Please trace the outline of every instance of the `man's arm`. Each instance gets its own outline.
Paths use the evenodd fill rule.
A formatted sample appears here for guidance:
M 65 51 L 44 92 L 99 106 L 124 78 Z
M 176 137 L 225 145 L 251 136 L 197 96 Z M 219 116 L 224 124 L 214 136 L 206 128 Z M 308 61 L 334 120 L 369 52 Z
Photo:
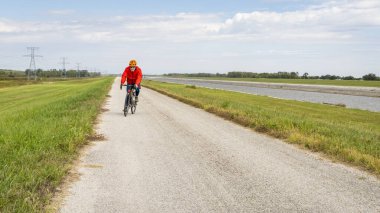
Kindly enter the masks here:
M 142 71 L 139 67 L 138 71 L 138 75 L 136 80 L 136 84 L 139 85 L 141 83 L 142 79 Z
M 125 83 L 127 76 L 127 68 L 126 68 L 123 73 L 121 79 L 120 89 L 122 89 L 122 85 Z

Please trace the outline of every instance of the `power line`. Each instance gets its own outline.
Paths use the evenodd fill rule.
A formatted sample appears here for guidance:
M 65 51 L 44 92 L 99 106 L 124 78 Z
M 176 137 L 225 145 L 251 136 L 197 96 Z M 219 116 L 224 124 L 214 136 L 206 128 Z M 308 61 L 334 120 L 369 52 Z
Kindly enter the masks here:
M 70 63 L 66 61 L 67 59 L 67 57 L 63 57 L 61 58 L 62 62 L 59 64 L 62 64 L 63 68 L 64 75 L 65 79 L 67 77 L 66 74 L 66 64 L 68 64 Z
M 39 49 L 39 47 L 27 47 L 27 50 L 31 51 L 30 52 L 30 54 L 26 55 L 23 56 L 25 57 L 29 57 L 31 58 L 30 63 L 30 64 L 28 72 L 28 80 L 30 80 L 30 72 L 33 71 L 34 73 L 34 79 L 37 80 L 36 66 L 35 63 L 35 57 L 43 57 L 40 55 L 35 55 L 35 51 Z
M 77 77 L 81 78 L 80 77 L 80 70 L 79 72 L 80 68 L 80 64 L 82 63 L 76 63 L 77 67 Z

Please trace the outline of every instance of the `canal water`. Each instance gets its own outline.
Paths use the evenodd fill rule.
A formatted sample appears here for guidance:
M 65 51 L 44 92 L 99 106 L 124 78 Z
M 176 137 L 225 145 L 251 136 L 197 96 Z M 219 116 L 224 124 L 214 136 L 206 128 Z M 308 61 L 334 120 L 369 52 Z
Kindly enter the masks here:
M 147 77 L 147 79 L 183 84 L 189 84 L 204 87 L 227 90 L 252 94 L 261 95 L 284 99 L 303 101 L 317 103 L 341 104 L 345 104 L 347 108 L 351 108 L 367 110 L 371 111 L 380 112 L 380 98 L 376 97 L 355 96 L 349 95 L 312 92 L 280 89 L 264 88 L 249 86 L 231 85 L 225 84 L 196 81 L 189 79 L 177 79 L 156 77 L 152 78 Z

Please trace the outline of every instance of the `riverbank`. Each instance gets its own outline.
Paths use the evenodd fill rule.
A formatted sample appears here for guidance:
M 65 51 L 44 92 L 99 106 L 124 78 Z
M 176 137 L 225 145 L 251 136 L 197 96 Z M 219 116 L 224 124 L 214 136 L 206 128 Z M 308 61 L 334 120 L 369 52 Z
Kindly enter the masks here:
M 256 82 L 247 80 L 243 82 L 243 79 L 239 79 L 233 80 L 234 79 L 222 80 L 214 80 L 203 78 L 202 79 L 196 78 L 178 78 L 160 77 L 148 77 L 148 79 L 170 79 L 182 81 L 189 81 L 211 83 L 216 83 L 226 85 L 246 86 L 250 87 L 269 88 L 276 89 L 295 90 L 300 91 L 315 92 L 337 94 L 352 95 L 357 96 L 380 97 L 380 87 L 372 86 L 374 87 L 366 86 L 348 86 L 326 85 L 307 84 L 297 83 L 284 83 L 262 82 Z M 323 83 L 323 80 L 319 80 L 319 82 Z

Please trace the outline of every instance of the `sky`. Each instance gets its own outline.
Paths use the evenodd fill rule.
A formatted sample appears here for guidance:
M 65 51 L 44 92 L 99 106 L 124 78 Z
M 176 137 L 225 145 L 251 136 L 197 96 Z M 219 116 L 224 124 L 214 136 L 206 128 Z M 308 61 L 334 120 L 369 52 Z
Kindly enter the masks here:
M 39 47 L 36 54 L 43 56 L 36 58 L 36 67 L 44 69 L 61 69 L 61 57 L 67 57 L 67 69 L 76 68 L 76 63 L 80 63 L 80 68 L 105 73 L 121 73 L 128 64 L 130 59 L 135 58 L 145 74 L 182 73 L 195 73 L 199 72 L 224 73 L 231 71 L 265 72 L 292 71 L 314 75 L 330 74 L 360 77 L 368 73 L 380 74 L 380 0 L 311 0 L 307 1 L 295 0 L 226 0 L 222 1 L 212 0 L 188 0 L 184 1 L 164 0 L 159 1 L 97 0 L 0 0 L 0 68 L 7 69 L 24 70 L 28 68 L 30 59 L 23 56 L 29 54 L 26 47 Z

